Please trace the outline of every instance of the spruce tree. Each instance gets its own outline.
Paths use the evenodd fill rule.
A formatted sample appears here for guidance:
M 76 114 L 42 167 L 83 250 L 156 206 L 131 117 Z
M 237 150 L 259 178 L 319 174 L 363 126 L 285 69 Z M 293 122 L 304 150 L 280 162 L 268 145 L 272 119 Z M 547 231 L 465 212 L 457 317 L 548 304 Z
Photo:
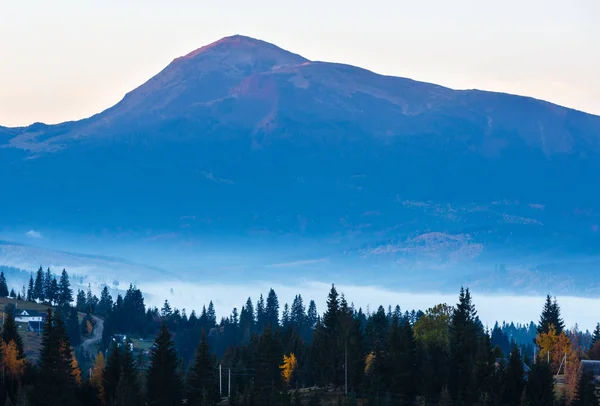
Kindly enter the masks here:
M 473 390 L 475 356 L 477 352 L 477 339 L 476 312 L 471 300 L 469 289 L 460 288 L 459 302 L 454 310 L 450 326 L 450 370 L 448 388 L 451 396 L 454 402 L 459 405 L 472 403 L 475 394 Z
M 44 273 L 43 284 L 44 296 L 46 301 L 51 304 L 52 304 L 52 294 L 53 296 L 52 287 L 52 275 L 50 269 L 51 268 L 47 268 L 45 275 Z
M 81 337 L 80 328 L 77 309 L 71 306 L 69 313 L 67 324 L 67 333 L 71 343 L 75 348 L 81 344 Z
M 83 290 L 79 289 L 78 290 L 75 301 L 75 306 L 78 312 L 82 312 L 83 313 L 87 311 L 87 303 L 85 293 Z
M 35 300 L 34 295 L 35 295 L 34 290 L 34 282 L 33 277 L 34 276 L 30 275 L 30 278 L 27 291 L 27 301 L 33 302 Z
M 54 305 L 58 304 L 59 294 L 59 290 L 58 283 L 55 276 L 53 276 L 50 285 L 50 290 L 48 295 L 48 299 L 51 304 Z
M 109 350 L 105 365 L 102 373 L 103 383 L 103 389 L 104 401 L 106 405 L 112 405 L 116 402 L 117 390 L 121 374 L 122 358 L 121 350 L 116 343 L 114 343 Z
M 554 377 L 548 364 L 540 361 L 533 364 L 526 383 L 523 406 L 545 406 L 552 405 L 556 402 L 554 391 Z
M 537 329 L 538 334 L 544 333 L 548 333 L 550 329 L 550 325 L 553 325 L 555 329 L 557 334 L 561 334 L 564 330 L 564 322 L 561 317 L 560 312 L 560 308 L 555 297 L 553 301 L 550 295 L 547 295 L 546 299 L 540 318 Z
M 256 327 L 257 329 L 257 333 L 262 333 L 267 324 L 266 316 L 264 298 L 263 300 L 263 295 L 261 294 L 258 301 L 257 300 L 256 312 L 256 316 L 257 322 Z
M 4 273 L 5 272 L 0 272 L 0 297 L 7 297 L 9 296 L 9 292 L 6 279 Z
M 12 341 L 14 341 L 17 349 L 19 359 L 23 359 L 25 355 L 24 354 L 24 348 L 23 341 L 21 336 L 18 332 L 18 329 L 15 321 L 14 312 L 10 311 L 6 313 L 4 325 L 2 332 L 2 339 L 4 343 L 8 344 Z
M 523 363 L 517 346 L 513 345 L 511 353 L 504 371 L 504 375 L 502 380 L 503 384 L 502 397 L 504 406 L 519 406 L 521 402 L 521 398 L 523 394 L 523 390 L 525 386 L 524 371 Z
M 195 361 L 190 371 L 187 384 L 187 392 L 188 404 L 192 406 L 210 406 L 216 404 L 218 399 L 218 388 L 217 384 L 218 378 L 215 367 L 215 361 L 211 355 L 209 346 L 205 332 L 203 330 L 201 341 L 197 349 Z
M 40 267 L 37 272 L 36 275 L 34 286 L 34 295 L 33 295 L 35 300 L 38 300 L 43 302 L 45 300 L 44 291 L 44 276 L 42 267 Z
M 96 310 L 99 316 L 104 317 L 112 307 L 113 303 L 113 299 L 109 292 L 108 287 L 105 285 L 102 290 L 99 302 Z
M 266 304 L 265 312 L 266 322 L 271 328 L 274 332 L 279 326 L 279 303 L 278 298 L 274 290 L 270 289 L 267 297 Z
M 134 406 L 142 404 L 140 386 L 138 380 L 138 373 L 133 354 L 130 347 L 130 342 L 127 342 L 124 347 L 122 352 L 120 374 L 116 392 L 116 404 L 120 406 Z
M 69 277 L 65 269 L 62 271 L 58 288 L 58 306 L 62 307 L 70 305 L 73 300 L 73 292 L 70 284 Z
M 163 321 L 161 328 L 155 341 L 155 346 L 152 350 L 150 358 L 150 366 L 147 379 L 147 404 L 151 406 L 180 406 L 182 399 L 182 384 L 181 379 L 178 373 L 178 359 L 174 344 L 171 338 L 171 334 Z
M 74 372 L 73 361 L 70 344 L 63 323 L 59 316 L 54 317 L 51 310 L 48 310 L 48 314 L 45 322 L 39 361 L 39 374 L 35 392 L 35 404 L 39 406 L 56 405 L 73 406 L 77 404 L 76 391 L 77 386 Z
M 322 384 L 327 385 L 332 384 L 337 387 L 341 384 L 343 373 L 343 348 L 339 348 L 340 332 L 341 332 L 339 323 L 340 317 L 340 305 L 339 296 L 333 284 L 327 298 L 327 309 L 323 315 L 322 323 L 317 327 L 313 344 L 313 351 L 316 353 L 315 360 L 321 373 Z
M 592 335 L 592 340 L 591 345 L 593 348 L 594 344 L 595 344 L 600 341 L 600 323 L 597 323 Z

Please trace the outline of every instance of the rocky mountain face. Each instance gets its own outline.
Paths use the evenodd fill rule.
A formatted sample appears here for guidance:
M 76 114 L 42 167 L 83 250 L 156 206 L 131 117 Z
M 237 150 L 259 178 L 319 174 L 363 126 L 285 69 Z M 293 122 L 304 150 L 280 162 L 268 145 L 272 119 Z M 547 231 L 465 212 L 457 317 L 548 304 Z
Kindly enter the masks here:
M 262 41 L 234 35 L 180 57 L 113 107 L 87 119 L 55 125 L 34 124 L 28 127 L 0 129 L 0 227 L 27 225 L 92 232 L 103 230 L 159 230 L 183 235 L 248 236 L 262 235 L 329 238 L 340 243 L 331 250 L 338 255 L 355 255 L 358 262 L 383 258 L 400 267 L 451 265 L 458 268 L 481 261 L 498 266 L 523 257 L 518 266 L 537 276 L 503 278 L 503 285 L 525 284 L 548 275 L 564 283 L 565 267 L 556 264 L 556 257 L 593 256 L 600 245 L 599 228 L 600 118 L 531 98 L 474 90 L 456 90 L 403 78 L 384 76 L 349 65 L 311 61 Z M 594 292 L 600 288 L 586 278 L 586 274 L 566 284 L 579 291 Z

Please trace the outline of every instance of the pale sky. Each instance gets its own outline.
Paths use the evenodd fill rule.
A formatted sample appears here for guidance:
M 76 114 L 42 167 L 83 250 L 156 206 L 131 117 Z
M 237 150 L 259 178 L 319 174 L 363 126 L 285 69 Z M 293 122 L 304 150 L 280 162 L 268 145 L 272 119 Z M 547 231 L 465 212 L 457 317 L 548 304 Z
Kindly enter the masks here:
M 477 88 L 532 96 L 600 115 L 600 0 L 511 0 L 497 1 L 467 0 L 369 0 L 315 0 L 293 1 L 271 0 L 105 0 L 96 2 L 76 0 L 0 0 L 0 126 L 26 125 L 38 121 L 54 123 L 87 117 L 115 104 L 128 92 L 157 73 L 175 58 L 228 35 L 240 34 L 262 39 L 311 59 L 347 63 L 382 73 L 436 83 L 454 88 Z

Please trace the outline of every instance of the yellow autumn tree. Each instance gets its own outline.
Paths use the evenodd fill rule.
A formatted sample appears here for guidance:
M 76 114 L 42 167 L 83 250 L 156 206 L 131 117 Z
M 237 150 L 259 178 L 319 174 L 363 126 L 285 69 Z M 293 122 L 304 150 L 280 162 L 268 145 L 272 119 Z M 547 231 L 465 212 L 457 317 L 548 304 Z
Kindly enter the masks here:
M 96 387 L 102 398 L 103 384 L 103 378 L 102 374 L 105 367 L 105 359 L 103 353 L 99 352 L 95 358 L 91 373 L 90 379 L 90 383 L 95 387 Z
M 536 343 L 538 347 L 538 360 L 542 362 L 550 361 L 550 367 L 553 374 L 559 374 L 564 375 L 564 395 L 568 402 L 574 398 L 580 369 L 580 364 L 581 354 L 574 350 L 569 337 L 563 333 L 557 333 L 554 326 L 550 324 L 548 333 L 540 333 L 536 338 Z
M 92 323 L 88 320 L 86 322 L 86 335 L 91 335 L 93 331 L 93 327 Z
M 20 377 L 23 373 L 25 360 L 18 357 L 18 350 L 15 342 L 12 340 L 7 344 L 2 341 L 1 349 L 2 347 L 3 361 L 4 365 L 8 373 L 14 377 Z
M 538 360 L 545 361 L 550 360 L 551 371 L 556 375 L 565 355 L 569 356 L 569 353 L 572 349 L 570 341 L 567 335 L 563 333 L 557 334 L 555 327 L 550 325 L 548 333 L 540 333 L 536 338 L 536 342 L 538 349 Z
M 365 371 L 364 369 L 365 375 L 368 375 L 372 369 L 375 361 L 375 356 L 374 352 L 370 352 L 366 357 L 365 362 Z
M 289 356 L 283 355 L 283 363 L 280 367 L 283 380 L 286 385 L 289 385 L 292 379 L 294 373 L 297 367 L 297 360 L 293 352 Z
M 72 359 L 71 363 L 72 369 L 72 374 L 75 380 L 78 385 L 81 384 L 81 371 L 78 366 L 78 363 L 74 354 L 72 354 Z

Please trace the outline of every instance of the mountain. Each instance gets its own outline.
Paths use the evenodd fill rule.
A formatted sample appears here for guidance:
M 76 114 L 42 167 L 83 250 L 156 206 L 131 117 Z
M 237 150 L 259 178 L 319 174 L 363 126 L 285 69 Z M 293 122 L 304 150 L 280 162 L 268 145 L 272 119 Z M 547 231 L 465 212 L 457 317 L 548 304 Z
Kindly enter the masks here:
M 254 241 L 320 241 L 329 251 L 325 255 L 358 264 L 392 263 L 384 273 L 400 281 L 407 270 L 422 269 L 432 272 L 453 268 L 452 277 L 494 288 L 519 289 L 547 281 L 576 293 L 597 294 L 600 286 L 589 277 L 589 266 L 600 247 L 599 229 L 600 117 L 531 98 L 477 90 L 457 90 L 403 78 L 385 76 L 352 66 L 308 60 L 270 44 L 247 37 L 233 35 L 173 60 L 164 70 L 130 93 L 114 106 L 88 119 L 54 125 L 36 124 L 20 128 L 0 128 L 0 229 L 25 227 L 68 230 L 78 233 L 130 233 L 135 236 L 170 233 L 186 239 L 202 236 L 226 240 L 234 236 Z M 413 283 L 428 284 L 422 277 Z

